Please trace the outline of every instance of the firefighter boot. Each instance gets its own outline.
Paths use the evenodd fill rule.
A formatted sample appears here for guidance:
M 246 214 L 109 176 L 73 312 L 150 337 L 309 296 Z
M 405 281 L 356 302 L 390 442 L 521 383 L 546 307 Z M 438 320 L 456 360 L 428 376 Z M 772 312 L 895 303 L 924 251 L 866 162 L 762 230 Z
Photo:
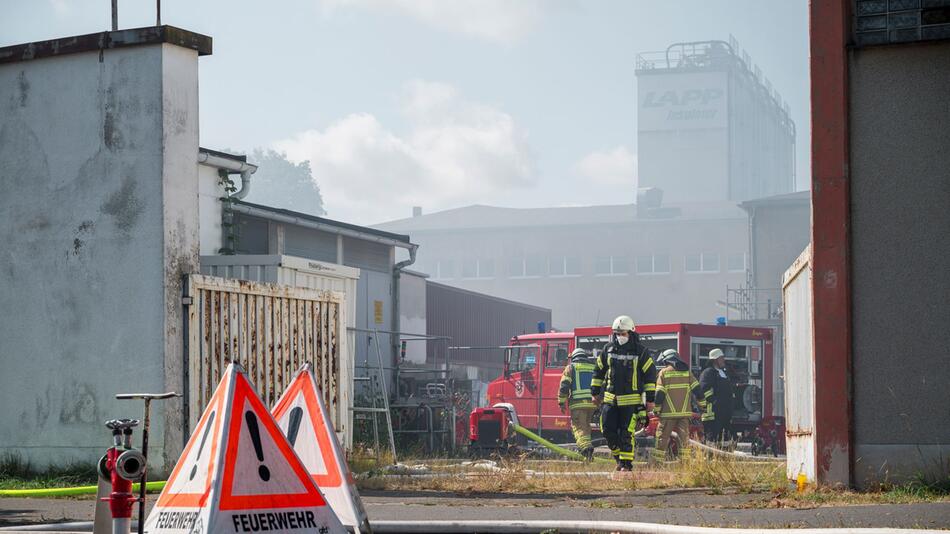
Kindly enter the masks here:
M 593 460 L 593 455 L 594 451 L 593 447 L 588 447 L 581 451 L 581 453 L 584 457 L 586 462 L 592 462 Z
M 631 460 L 622 460 L 621 463 L 620 471 L 624 471 L 629 472 L 633 470 L 633 465 Z
M 624 461 L 620 460 L 619 456 L 614 456 L 615 462 L 616 462 L 616 466 L 615 471 L 622 471 L 623 469 L 623 462 Z

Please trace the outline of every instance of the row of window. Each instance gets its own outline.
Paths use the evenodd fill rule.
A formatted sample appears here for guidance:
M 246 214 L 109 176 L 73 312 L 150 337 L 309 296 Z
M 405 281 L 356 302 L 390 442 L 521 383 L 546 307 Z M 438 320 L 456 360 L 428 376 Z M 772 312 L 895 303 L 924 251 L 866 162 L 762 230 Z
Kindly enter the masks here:
M 582 259 L 576 256 L 555 256 L 529 255 L 524 257 L 508 259 L 506 275 L 509 278 L 566 277 L 583 276 Z M 619 276 L 628 275 L 634 272 L 639 275 L 662 275 L 671 273 L 671 259 L 669 254 L 635 255 L 632 266 L 628 256 L 599 256 L 593 258 L 593 276 Z M 458 277 L 464 279 L 488 279 L 497 277 L 496 263 L 494 259 L 465 259 L 460 262 L 460 269 L 456 269 L 456 263 L 452 258 L 434 261 L 429 268 L 429 274 L 435 279 L 452 279 Z M 721 273 L 720 255 L 716 253 L 698 253 L 684 255 L 684 270 L 688 273 Z M 745 253 L 727 254 L 725 268 L 726 272 L 743 272 L 747 269 Z

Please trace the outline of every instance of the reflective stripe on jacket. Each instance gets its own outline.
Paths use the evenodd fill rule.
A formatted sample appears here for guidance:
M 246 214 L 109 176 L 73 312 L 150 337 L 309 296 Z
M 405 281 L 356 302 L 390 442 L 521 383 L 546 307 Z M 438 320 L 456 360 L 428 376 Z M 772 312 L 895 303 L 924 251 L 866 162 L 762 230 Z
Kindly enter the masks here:
M 692 417 L 692 411 L 690 398 L 695 397 L 701 408 L 705 408 L 705 403 L 699 388 L 699 383 L 688 369 L 677 369 L 671 365 L 659 371 L 657 381 L 656 407 L 658 415 L 662 418 L 675 418 Z
M 595 365 L 591 362 L 581 362 L 568 363 L 563 372 L 560 383 L 558 398 L 558 404 L 564 404 L 570 399 L 570 408 L 593 408 L 595 407 L 592 401 L 591 384 Z
M 656 369 L 650 351 L 632 339 L 623 345 L 618 345 L 614 342 L 608 343 L 598 356 L 591 385 L 593 395 L 603 394 L 605 403 L 621 406 L 632 406 L 654 401 L 656 390 Z

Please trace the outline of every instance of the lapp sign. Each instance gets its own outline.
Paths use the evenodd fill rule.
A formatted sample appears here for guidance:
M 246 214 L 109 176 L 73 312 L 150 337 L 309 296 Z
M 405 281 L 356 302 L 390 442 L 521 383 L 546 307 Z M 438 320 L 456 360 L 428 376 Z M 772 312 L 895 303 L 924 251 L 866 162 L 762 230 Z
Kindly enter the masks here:
M 727 126 L 727 105 L 726 79 L 718 75 L 697 75 L 679 74 L 675 76 L 641 76 L 639 83 L 640 97 L 638 115 L 638 127 L 640 131 L 723 128 Z
M 722 99 L 724 93 L 721 89 L 713 88 L 707 88 L 705 89 L 692 89 L 681 91 L 667 91 L 661 94 L 654 91 L 647 93 L 642 107 L 647 108 L 670 106 L 691 106 L 698 105 L 707 106 Z
M 722 89 L 709 88 L 705 89 L 692 89 L 681 91 L 666 91 L 661 95 L 657 92 L 651 92 L 647 94 L 643 104 L 643 108 L 669 108 L 666 113 L 666 121 L 675 121 L 715 120 L 720 110 L 718 104 L 723 100 L 723 93 Z

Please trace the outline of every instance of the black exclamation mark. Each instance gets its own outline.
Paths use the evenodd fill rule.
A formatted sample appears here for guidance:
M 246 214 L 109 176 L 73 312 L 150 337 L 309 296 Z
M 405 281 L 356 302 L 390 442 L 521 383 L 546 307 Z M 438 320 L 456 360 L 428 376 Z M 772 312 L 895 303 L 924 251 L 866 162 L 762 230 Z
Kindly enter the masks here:
M 212 427 L 215 417 L 216 412 L 211 412 L 208 420 L 206 424 L 206 428 L 199 446 L 198 452 L 195 459 L 195 464 L 192 469 L 190 473 L 189 480 L 193 480 L 196 475 L 198 467 L 197 463 L 198 463 L 209 433 Z
M 287 433 L 287 438 L 291 445 L 294 446 L 298 435 L 303 411 L 301 407 L 294 407 L 290 412 L 289 421 L 289 425 Z
M 257 418 L 250 410 L 245 413 L 245 418 L 255 452 L 259 461 L 263 462 L 264 460 Z M 270 477 L 269 469 L 266 466 L 262 464 L 258 470 L 260 478 L 264 481 L 268 481 Z

